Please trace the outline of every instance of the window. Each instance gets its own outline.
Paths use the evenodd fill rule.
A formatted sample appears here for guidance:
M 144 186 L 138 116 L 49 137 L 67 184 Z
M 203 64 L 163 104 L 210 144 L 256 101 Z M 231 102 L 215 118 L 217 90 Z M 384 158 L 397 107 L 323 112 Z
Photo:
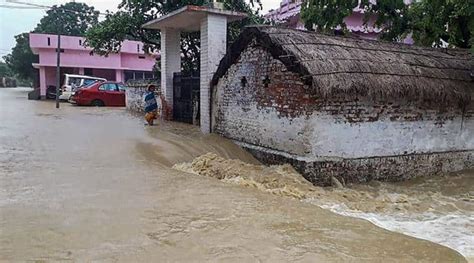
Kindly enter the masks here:
M 155 76 L 153 72 L 151 71 L 126 71 L 128 70 L 124 71 L 125 78 L 125 82 L 129 81 L 130 80 L 142 80 L 155 79 Z
M 117 85 L 113 83 L 104 83 L 106 84 L 102 84 L 99 88 L 99 90 L 106 91 L 118 91 Z
M 85 68 L 84 71 L 84 75 L 93 76 L 93 70 L 90 68 Z
M 147 57 L 143 56 L 138 56 L 139 59 L 145 59 Z
M 79 39 L 79 45 L 83 46 L 82 45 L 82 41 L 83 40 Z
M 81 80 L 82 79 L 78 78 L 71 77 L 70 79 L 69 77 L 68 85 L 75 85 L 76 87 L 80 86 Z
M 47 40 L 47 45 L 50 46 L 51 44 L 50 37 L 48 37 Z
M 139 54 L 140 50 L 140 46 L 141 45 L 137 44 L 137 51 Z
M 126 86 L 122 85 L 123 84 L 118 84 L 118 87 L 119 91 L 125 91 L 126 90 Z
M 154 76 L 153 72 L 145 72 L 145 79 L 154 79 Z
M 84 79 L 83 86 L 88 86 L 96 82 L 96 80 L 90 79 Z
M 134 79 L 145 79 L 145 77 L 144 72 L 138 71 L 137 70 L 134 74 Z
M 126 71 L 124 72 L 125 78 L 125 82 L 129 80 L 133 80 L 134 79 L 134 75 L 132 71 Z

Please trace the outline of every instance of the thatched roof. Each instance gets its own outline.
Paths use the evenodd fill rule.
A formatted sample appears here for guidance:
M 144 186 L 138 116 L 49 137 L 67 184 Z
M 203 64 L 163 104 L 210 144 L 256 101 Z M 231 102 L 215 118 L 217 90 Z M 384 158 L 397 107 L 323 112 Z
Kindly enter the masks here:
M 253 39 L 261 46 L 270 52 L 273 57 L 283 62 L 289 70 L 300 74 L 307 84 L 311 84 L 312 91 L 324 96 L 343 93 L 366 96 L 395 97 L 404 97 L 442 102 L 451 101 L 469 103 L 474 89 L 474 84 L 471 74 L 474 62 L 473 55 L 466 50 L 444 49 L 427 48 L 395 43 L 325 35 L 316 33 L 291 29 L 267 26 L 247 27 L 232 45 L 221 62 L 213 78 L 213 85 L 224 75 L 229 67 L 238 59 L 240 54 Z

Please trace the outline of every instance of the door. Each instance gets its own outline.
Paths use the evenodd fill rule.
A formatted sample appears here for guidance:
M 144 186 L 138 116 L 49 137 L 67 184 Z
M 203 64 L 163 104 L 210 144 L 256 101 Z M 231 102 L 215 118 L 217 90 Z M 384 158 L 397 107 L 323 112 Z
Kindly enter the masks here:
M 119 93 L 118 92 L 117 99 L 117 106 L 120 106 L 125 107 L 126 99 L 125 95 L 126 93 L 126 86 L 125 86 L 122 84 L 117 84 Z
M 125 96 L 123 91 L 120 91 L 118 86 L 114 83 L 103 83 L 99 88 L 101 95 L 99 99 L 100 99 L 104 102 L 105 106 L 122 106 Z
M 198 116 L 199 104 L 199 94 L 200 86 L 199 77 L 182 75 L 181 73 L 175 73 L 173 81 L 173 119 L 176 121 L 184 122 L 192 124 L 195 117 Z

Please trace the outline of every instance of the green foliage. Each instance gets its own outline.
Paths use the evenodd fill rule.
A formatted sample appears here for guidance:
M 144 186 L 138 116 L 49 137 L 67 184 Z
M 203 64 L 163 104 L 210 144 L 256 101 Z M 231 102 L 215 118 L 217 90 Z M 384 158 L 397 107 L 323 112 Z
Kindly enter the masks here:
M 6 63 L 0 61 L 0 78 L 5 77 L 13 77 L 13 73 Z
M 410 5 L 405 5 L 403 0 L 377 0 L 377 5 L 372 5 L 369 0 L 362 0 L 360 5 L 366 8 L 365 23 L 367 24 L 371 16 L 376 18 L 375 25 L 382 29 L 381 38 L 386 40 L 397 41 L 404 39 L 407 35 L 411 33 L 416 44 L 427 46 L 441 46 L 443 41 L 454 47 L 469 48 L 473 48 L 474 38 L 474 0 L 421 0 L 415 1 Z M 338 26 L 345 28 L 343 18 L 352 13 L 353 8 L 357 6 L 357 1 L 333 0 L 305 0 L 302 6 L 302 18 L 307 28 L 311 30 L 315 25 L 318 30 L 326 32 L 330 32 Z
M 99 13 L 92 8 L 82 3 L 70 2 L 60 6 L 53 6 L 41 20 L 34 30 L 35 33 L 46 33 L 67 35 L 82 36 L 92 25 L 97 23 Z M 5 56 L 4 59 L 11 70 L 20 78 L 31 82 L 35 76 L 35 70 L 32 66 L 32 63 L 38 63 L 38 56 L 33 54 L 29 46 L 29 33 L 23 33 L 15 36 L 16 44 L 11 53 Z
M 23 33 L 15 36 L 16 44 L 11 53 L 3 57 L 9 68 L 21 79 L 30 80 L 30 81 L 34 79 L 35 71 L 31 63 L 38 63 L 38 57 L 33 54 L 29 46 L 29 33 Z
M 411 20 L 411 28 L 413 32 L 413 36 L 416 43 L 428 46 L 433 45 L 438 46 L 442 45 L 441 39 L 453 46 L 464 48 L 469 48 L 473 46 L 474 26 L 474 0 L 424 0 L 422 1 L 413 3 L 408 13 Z
M 90 29 L 86 35 L 86 42 L 88 46 L 92 47 L 94 52 L 105 56 L 111 52 L 118 52 L 120 49 L 121 42 L 127 39 L 143 41 L 145 52 L 152 52 L 160 49 L 160 36 L 159 31 L 144 29 L 141 26 L 145 23 L 165 14 L 169 13 L 186 5 L 203 5 L 208 2 L 204 0 L 192 0 L 178 1 L 156 0 L 145 1 L 137 0 L 123 0 L 119 7 L 119 11 L 113 14 L 108 14 L 105 20 Z M 251 7 L 258 4 L 261 7 L 260 0 L 252 0 L 248 3 L 243 0 L 224 0 L 225 9 L 249 13 L 249 17 L 243 21 L 234 22 L 229 25 L 228 40 L 231 41 L 239 34 L 242 27 L 251 23 L 263 23 L 263 18 L 258 14 L 258 10 L 254 12 Z M 182 67 L 184 72 L 197 72 L 199 63 L 199 32 L 182 33 L 181 49 L 183 58 L 182 61 Z
M 125 39 L 138 40 L 145 43 L 145 49 L 148 51 L 152 51 L 156 45 L 159 45 L 160 39 L 156 37 L 156 32 L 141 28 L 142 24 L 149 20 L 153 19 L 154 16 L 146 13 L 140 14 L 133 8 L 129 7 L 130 9 L 120 10 L 115 13 L 108 13 L 103 21 L 93 26 L 86 34 L 86 41 L 87 45 L 93 48 L 94 53 L 105 55 L 111 52 L 117 52 L 120 50 L 121 44 Z
M 305 27 L 309 30 L 315 30 L 327 33 L 332 33 L 337 26 L 340 26 L 343 31 L 346 31 L 346 26 L 343 19 L 351 14 L 353 9 L 358 5 L 358 0 L 305 0 L 302 5 L 301 12 L 301 17 L 305 24 Z
M 383 29 L 380 38 L 385 40 L 394 41 L 402 41 L 410 32 L 408 12 L 409 6 L 404 4 L 404 0 L 378 0 L 376 5 L 372 5 L 368 0 L 362 0 L 361 3 L 362 6 L 366 6 L 368 11 L 365 15 L 365 23 L 369 22 L 368 21 L 369 17 L 373 16 L 376 17 L 375 24 L 378 27 Z
M 40 21 L 34 31 L 38 33 L 46 33 L 67 35 L 76 36 L 81 36 L 93 25 L 98 23 L 99 12 L 94 10 L 94 7 L 90 7 L 83 3 L 69 2 L 59 6 L 53 6 Z

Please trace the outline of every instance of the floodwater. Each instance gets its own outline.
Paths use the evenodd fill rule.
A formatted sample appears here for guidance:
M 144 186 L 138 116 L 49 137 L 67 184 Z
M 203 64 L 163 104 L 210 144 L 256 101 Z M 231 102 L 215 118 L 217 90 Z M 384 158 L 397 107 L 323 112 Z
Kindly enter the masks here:
M 418 178 L 410 181 L 399 183 L 392 183 L 372 182 L 366 185 L 354 185 L 343 188 L 327 188 L 315 187 L 307 181 L 289 165 L 265 166 L 258 164 L 251 164 L 238 160 L 230 160 L 213 153 L 207 153 L 196 158 L 191 162 L 176 164 L 173 168 L 186 172 L 198 175 L 216 178 L 224 182 L 252 188 L 278 196 L 289 197 L 327 209 L 339 214 L 353 217 L 364 218 L 381 227 L 445 245 L 458 251 L 470 259 L 474 254 L 474 171 L 467 171 L 428 178 Z
M 379 228 L 366 220 L 340 215 L 334 212 L 367 218 L 389 229 L 383 222 L 392 222 L 394 231 L 409 232 L 396 227 L 404 223 L 394 217 L 399 213 L 415 221 L 428 212 L 436 216 L 460 214 L 468 219 L 472 208 L 472 173 L 457 175 L 455 181 L 445 177 L 439 187 L 428 186 L 429 181 L 411 183 L 407 186 L 391 184 L 376 184 L 348 189 L 320 189 L 307 184 L 290 166 L 264 167 L 236 145 L 215 135 L 201 135 L 196 128 L 185 124 L 163 123 L 154 127 L 144 126 L 142 120 L 120 108 L 75 107 L 64 103 L 58 111 L 51 102 L 26 100 L 26 89 L 0 89 L 0 261 L 96 261 L 113 262 L 190 261 L 268 262 L 289 261 L 316 262 L 339 261 L 390 261 L 463 262 L 464 258 L 457 251 L 435 243 Z M 472 243 L 463 235 L 472 231 L 472 217 L 464 225 L 466 229 L 446 230 L 447 236 L 455 233 L 463 239 L 469 253 Z M 464 185 L 464 188 L 450 187 L 450 183 Z M 417 199 L 415 191 L 421 191 L 423 198 Z M 370 205 L 371 199 L 380 200 Z M 391 203 L 406 204 L 397 206 Z

